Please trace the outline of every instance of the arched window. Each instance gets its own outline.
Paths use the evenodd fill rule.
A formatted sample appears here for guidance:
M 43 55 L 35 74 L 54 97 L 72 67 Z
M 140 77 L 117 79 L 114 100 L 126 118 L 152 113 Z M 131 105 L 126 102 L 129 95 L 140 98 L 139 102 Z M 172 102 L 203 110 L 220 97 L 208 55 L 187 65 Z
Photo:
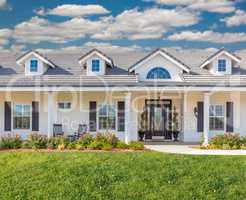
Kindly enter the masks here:
M 147 75 L 147 79 L 171 79 L 170 73 L 165 69 L 160 67 L 156 67 L 156 68 L 151 69 Z

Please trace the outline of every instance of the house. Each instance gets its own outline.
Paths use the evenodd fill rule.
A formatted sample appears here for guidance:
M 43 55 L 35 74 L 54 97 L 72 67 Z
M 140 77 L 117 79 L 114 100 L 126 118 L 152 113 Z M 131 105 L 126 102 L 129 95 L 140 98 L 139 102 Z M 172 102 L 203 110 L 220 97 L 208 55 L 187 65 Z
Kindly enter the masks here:
M 108 55 L 94 48 L 93 50 L 79 54 L 73 53 L 57 53 L 53 52 L 41 53 L 33 50 L 21 55 L 10 53 L 0 53 L 0 132 L 1 136 L 8 134 L 18 134 L 24 138 L 34 132 L 52 137 L 54 124 L 62 124 L 65 135 L 73 134 L 78 128 L 78 124 L 85 124 L 92 135 L 98 132 L 111 131 L 126 142 L 139 139 L 138 134 L 140 130 L 145 132 L 145 140 L 172 140 L 173 118 L 175 112 L 180 132 L 179 139 L 185 142 L 199 142 L 203 135 L 205 144 L 214 135 L 227 132 L 233 132 L 246 135 L 246 71 L 246 53 L 234 54 L 224 49 L 215 52 L 190 50 L 170 50 L 158 49 L 149 53 L 138 52 L 122 53 L 114 52 Z

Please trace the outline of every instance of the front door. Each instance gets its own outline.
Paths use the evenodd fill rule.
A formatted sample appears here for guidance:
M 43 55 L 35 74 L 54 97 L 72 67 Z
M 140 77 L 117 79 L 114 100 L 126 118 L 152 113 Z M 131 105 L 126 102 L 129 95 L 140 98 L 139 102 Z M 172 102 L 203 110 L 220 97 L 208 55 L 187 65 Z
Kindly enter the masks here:
M 168 140 L 172 139 L 171 130 L 170 132 L 171 112 L 171 100 L 146 100 L 146 116 L 147 128 L 146 139 L 164 139 Z

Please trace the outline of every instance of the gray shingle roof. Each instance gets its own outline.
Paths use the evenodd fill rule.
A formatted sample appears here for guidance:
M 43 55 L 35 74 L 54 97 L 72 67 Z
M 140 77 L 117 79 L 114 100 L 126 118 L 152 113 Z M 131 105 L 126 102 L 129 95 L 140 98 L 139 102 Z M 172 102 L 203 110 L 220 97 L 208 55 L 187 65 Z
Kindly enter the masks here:
M 93 86 L 97 85 L 101 86 L 102 80 L 105 80 L 106 84 L 111 85 L 120 85 L 127 86 L 125 85 L 146 86 L 153 85 L 152 83 L 137 83 L 137 77 L 128 73 L 128 68 L 149 54 L 151 52 L 136 52 L 120 53 L 114 52 L 105 54 L 113 60 L 115 67 L 111 68 L 107 68 L 105 76 L 99 77 L 100 81 L 94 78 L 85 76 L 85 69 L 78 62 L 79 58 L 89 51 L 85 49 L 84 51 L 79 53 L 57 52 L 43 52 L 42 55 L 44 56 L 57 66 L 56 68 L 49 68 L 45 74 L 39 77 L 26 77 L 24 74 L 24 67 L 17 65 L 16 62 L 17 58 L 21 56 L 21 54 L 11 53 L 0 53 L 0 86 L 2 87 L 6 85 L 8 80 L 15 77 L 19 80 L 15 85 L 22 86 L 38 85 L 42 86 L 53 85 L 78 86 Z M 191 69 L 191 74 L 184 74 L 184 82 L 162 82 L 154 85 L 160 86 L 167 85 L 172 85 L 176 86 L 183 85 L 209 85 L 219 83 L 226 85 L 230 81 L 234 82 L 235 85 L 246 85 L 246 51 L 242 51 L 235 54 L 241 58 L 240 68 L 233 68 L 233 76 L 237 75 L 237 77 L 225 76 L 213 76 L 205 69 L 201 69 L 199 66 L 208 58 L 215 53 L 215 51 L 195 50 L 186 50 L 168 49 L 166 51 L 179 60 Z

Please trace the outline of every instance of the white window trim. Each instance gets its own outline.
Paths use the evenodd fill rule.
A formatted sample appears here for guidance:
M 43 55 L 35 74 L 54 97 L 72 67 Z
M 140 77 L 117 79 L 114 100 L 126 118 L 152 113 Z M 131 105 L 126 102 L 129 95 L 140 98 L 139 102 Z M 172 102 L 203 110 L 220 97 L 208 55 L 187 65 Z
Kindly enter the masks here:
M 91 59 L 91 72 L 97 74 L 95 73 L 100 73 L 101 71 L 101 60 L 97 58 L 93 59 Z M 98 61 L 99 63 L 99 70 L 97 71 L 93 71 L 93 61 Z
M 32 129 L 32 105 L 30 103 L 20 102 L 15 102 L 17 103 L 12 103 L 11 106 L 12 106 L 11 113 L 12 116 L 10 117 L 12 118 L 11 123 L 12 130 L 17 131 L 21 131 L 19 132 L 24 131 L 31 131 Z M 30 128 L 28 129 L 22 129 L 14 128 L 14 116 L 15 106 L 17 105 L 26 105 L 30 106 L 30 117 L 29 115 L 30 119 Z
M 57 106 L 59 110 L 60 111 L 70 111 L 72 108 L 72 102 L 70 101 L 59 101 L 57 102 Z M 59 105 L 61 103 L 66 104 L 70 103 L 70 108 L 60 108 Z
M 115 103 L 111 104 L 113 103 L 103 103 L 105 104 L 100 104 L 98 109 L 97 110 L 97 131 L 102 132 L 109 132 L 107 131 L 117 132 L 118 126 L 118 119 L 117 115 L 118 111 L 117 105 Z M 102 106 L 106 106 L 104 105 L 108 105 L 113 107 L 115 111 L 115 129 L 99 129 L 100 125 L 99 127 L 99 113 Z
M 223 119 L 224 117 L 224 125 L 223 129 L 219 130 L 218 128 L 218 130 L 214 129 L 212 129 L 211 130 L 210 125 L 209 125 L 209 130 L 215 132 L 219 132 L 227 130 L 226 129 L 226 105 L 224 104 L 210 104 L 209 109 L 209 124 L 210 124 L 210 117 L 213 117 L 211 116 L 210 115 L 210 106 L 216 106 L 214 107 L 218 106 L 222 106 L 223 108 L 224 114 Z M 221 117 L 222 119 L 222 116 Z
M 217 73 L 226 73 L 228 71 L 227 68 L 227 60 L 222 58 L 220 59 L 218 59 L 217 62 L 217 70 L 216 68 Z M 222 60 L 226 61 L 225 62 L 225 71 L 219 71 L 219 62 Z

